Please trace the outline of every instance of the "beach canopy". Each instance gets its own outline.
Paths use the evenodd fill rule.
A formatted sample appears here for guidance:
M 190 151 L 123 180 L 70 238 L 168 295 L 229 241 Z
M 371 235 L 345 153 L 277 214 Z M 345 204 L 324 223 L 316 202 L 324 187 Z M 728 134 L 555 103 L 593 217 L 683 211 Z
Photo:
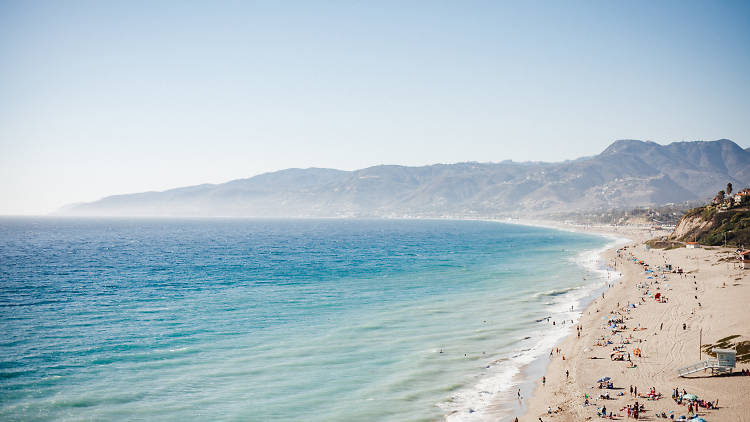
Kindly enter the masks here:
M 607 376 L 602 378 L 601 378 L 596 381 L 600 383 L 602 382 L 606 382 L 612 379 L 610 378 L 612 377 Z
M 697 400 L 698 397 L 694 394 L 685 394 L 684 396 L 683 394 L 683 399 L 692 400 Z

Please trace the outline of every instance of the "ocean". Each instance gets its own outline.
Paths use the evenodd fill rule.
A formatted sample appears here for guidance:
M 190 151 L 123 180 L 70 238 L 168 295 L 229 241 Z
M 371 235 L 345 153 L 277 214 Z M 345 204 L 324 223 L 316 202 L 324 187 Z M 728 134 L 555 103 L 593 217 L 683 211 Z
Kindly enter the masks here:
M 503 420 L 520 411 L 504 401 L 531 375 L 523 369 L 543 360 L 556 342 L 569 332 L 582 307 L 611 277 L 596 256 L 612 239 L 585 234 L 485 221 L 407 220 L 122 219 L 1 218 L 0 231 L 0 416 L 7 421 L 153 420 L 168 421 L 364 421 Z

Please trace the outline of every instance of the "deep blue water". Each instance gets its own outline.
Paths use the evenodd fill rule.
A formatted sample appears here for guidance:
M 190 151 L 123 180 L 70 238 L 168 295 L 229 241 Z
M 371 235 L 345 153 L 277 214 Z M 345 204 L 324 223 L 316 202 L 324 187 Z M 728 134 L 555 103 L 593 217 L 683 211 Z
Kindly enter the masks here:
M 0 218 L 0 411 L 3 420 L 301 420 L 434 420 L 451 411 L 479 410 L 489 398 L 478 395 L 476 384 L 489 384 L 498 392 L 508 387 L 508 374 L 520 364 L 505 359 L 543 344 L 552 334 L 535 320 L 562 311 L 585 295 L 587 270 L 574 262 L 586 251 L 604 246 L 603 238 L 537 228 L 476 221 L 164 219 L 98 219 Z

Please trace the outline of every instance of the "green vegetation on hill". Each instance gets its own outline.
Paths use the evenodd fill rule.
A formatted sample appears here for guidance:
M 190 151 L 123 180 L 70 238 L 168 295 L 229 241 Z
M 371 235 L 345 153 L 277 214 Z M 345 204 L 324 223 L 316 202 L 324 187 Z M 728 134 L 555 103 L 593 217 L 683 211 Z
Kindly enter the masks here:
M 732 335 L 719 340 L 713 344 L 707 344 L 703 345 L 704 352 L 710 356 L 715 357 L 717 355 L 710 350 L 714 348 L 727 349 L 733 349 L 737 350 L 736 361 L 742 363 L 750 362 L 750 341 L 733 341 L 740 337 L 739 335 Z
M 714 213 L 713 218 L 713 224 L 715 228 L 701 238 L 703 243 L 711 245 L 718 245 L 723 244 L 725 233 L 728 244 L 737 245 L 750 245 L 750 211 L 744 210 L 739 211 L 729 211 L 721 213 Z
M 720 210 L 713 206 L 706 206 L 690 210 L 682 218 L 676 232 L 683 228 L 693 226 L 694 228 L 681 231 L 678 240 L 689 241 L 696 240 L 699 244 L 716 246 L 723 245 L 725 241 L 727 245 L 736 246 L 750 246 L 750 210 L 745 208 L 724 210 Z M 711 224 L 703 224 L 708 221 Z
M 680 219 L 673 232 L 666 241 L 696 241 L 700 244 L 714 246 L 724 245 L 731 246 L 750 247 L 750 189 L 746 188 L 732 196 L 733 186 L 731 182 L 726 184 L 726 188 L 719 191 L 713 199 L 711 204 L 690 209 Z

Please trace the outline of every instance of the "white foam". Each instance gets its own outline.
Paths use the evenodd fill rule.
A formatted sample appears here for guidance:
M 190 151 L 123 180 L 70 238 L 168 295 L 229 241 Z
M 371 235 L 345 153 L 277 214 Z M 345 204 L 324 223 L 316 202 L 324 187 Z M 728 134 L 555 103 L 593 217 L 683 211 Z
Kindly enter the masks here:
M 438 405 L 447 413 L 445 419 L 452 422 L 497 420 L 497 415 L 490 411 L 492 405 L 501 394 L 507 392 L 518 384 L 517 378 L 522 368 L 530 364 L 547 353 L 568 333 L 568 329 L 542 329 L 534 332 L 529 340 L 522 342 L 526 346 L 511 353 L 510 357 L 489 368 L 488 372 L 479 378 L 475 384 L 456 393 L 452 396 L 450 401 Z
M 517 349 L 509 354 L 507 359 L 500 358 L 495 365 L 491 365 L 485 374 L 480 375 L 476 383 L 455 393 L 450 400 L 437 405 L 446 413 L 445 420 L 452 422 L 497 420 L 500 415 L 490 407 L 502 395 L 519 384 L 517 377 L 523 368 L 545 355 L 568 334 L 581 315 L 583 303 L 593 296 L 594 292 L 616 281 L 620 274 L 608 268 L 601 256 L 602 252 L 619 245 L 628 243 L 629 239 L 610 237 L 613 241 L 599 249 L 581 252 L 573 260 L 576 264 L 584 268 L 590 275 L 584 285 L 545 291 L 534 295 L 536 299 L 546 296 L 554 299 L 546 304 L 550 320 L 558 322 L 564 320 L 573 322 L 562 325 L 541 322 L 542 326 L 523 341 Z

